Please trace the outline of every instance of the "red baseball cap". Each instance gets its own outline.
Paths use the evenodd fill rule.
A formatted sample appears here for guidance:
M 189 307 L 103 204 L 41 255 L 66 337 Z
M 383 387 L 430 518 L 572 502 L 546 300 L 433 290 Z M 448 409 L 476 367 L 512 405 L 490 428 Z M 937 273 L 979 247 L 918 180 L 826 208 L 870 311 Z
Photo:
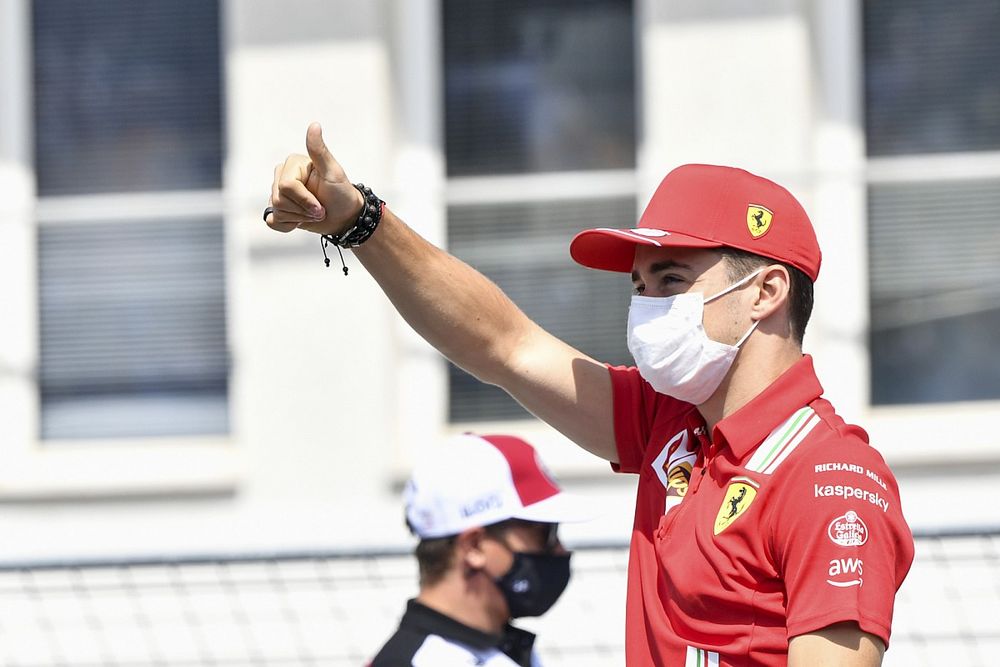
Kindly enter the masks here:
M 575 261 L 589 268 L 631 273 L 636 245 L 703 248 L 728 247 L 743 250 L 795 266 L 815 281 L 820 269 L 821 253 L 812 225 L 804 209 L 791 193 L 776 183 L 738 168 L 688 163 L 674 169 L 663 179 L 642 215 L 637 228 L 629 229 L 596 228 L 580 232 L 570 243 L 570 254 Z

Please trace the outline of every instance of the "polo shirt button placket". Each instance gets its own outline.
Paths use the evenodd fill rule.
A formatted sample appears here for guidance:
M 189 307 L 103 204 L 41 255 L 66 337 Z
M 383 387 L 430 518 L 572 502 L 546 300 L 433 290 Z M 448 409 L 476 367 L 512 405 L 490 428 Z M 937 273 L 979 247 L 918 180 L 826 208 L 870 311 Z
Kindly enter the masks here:
M 664 517 L 661 518 L 655 533 L 656 540 L 663 540 L 665 537 L 667 532 L 666 527 L 664 524 Z
M 689 485 L 689 490 L 693 495 L 697 492 L 709 466 L 715 455 L 713 443 L 705 436 L 704 429 L 698 429 L 694 432 L 699 442 L 699 453 L 696 467 L 700 465 L 700 469 L 698 475 L 692 475 Z

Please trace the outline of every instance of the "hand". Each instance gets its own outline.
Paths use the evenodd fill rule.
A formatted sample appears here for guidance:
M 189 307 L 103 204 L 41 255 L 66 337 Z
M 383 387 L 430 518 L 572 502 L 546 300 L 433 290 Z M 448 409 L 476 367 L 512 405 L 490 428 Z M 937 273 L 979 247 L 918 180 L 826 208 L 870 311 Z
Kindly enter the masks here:
M 308 155 L 293 154 L 275 168 L 269 205 L 275 209 L 267 218 L 268 227 L 284 233 L 299 228 L 322 234 L 337 234 L 348 228 L 358 216 L 364 204 L 363 196 L 349 181 L 343 169 L 330 152 L 323 140 L 321 125 L 312 122 L 307 131 L 306 144 Z

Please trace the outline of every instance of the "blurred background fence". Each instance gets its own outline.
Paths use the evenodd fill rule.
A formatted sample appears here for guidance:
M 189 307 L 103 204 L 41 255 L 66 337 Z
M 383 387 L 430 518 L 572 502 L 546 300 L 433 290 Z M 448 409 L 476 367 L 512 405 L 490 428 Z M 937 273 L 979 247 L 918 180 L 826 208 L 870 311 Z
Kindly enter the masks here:
M 410 553 L 393 550 L 360 552 L 312 552 L 171 557 L 125 560 L 6 563 L 0 567 L 0 664 L 9 667 L 295 666 L 302 665 L 346 666 L 364 664 L 394 629 L 406 599 L 415 594 L 416 568 Z M 897 599 L 892 643 L 885 665 L 989 665 L 1000 648 L 1000 527 L 994 529 L 918 534 L 914 566 Z M 521 624 L 539 632 L 538 646 L 547 666 L 623 665 L 624 585 L 628 551 L 624 544 L 577 545 L 572 585 L 555 609 L 543 619 L 527 619 Z

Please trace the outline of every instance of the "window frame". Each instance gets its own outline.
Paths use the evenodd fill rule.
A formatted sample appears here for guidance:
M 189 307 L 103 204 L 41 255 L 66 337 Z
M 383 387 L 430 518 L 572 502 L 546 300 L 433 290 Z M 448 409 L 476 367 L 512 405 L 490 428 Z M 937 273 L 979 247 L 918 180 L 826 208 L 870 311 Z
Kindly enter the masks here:
M 224 200 L 222 190 L 194 190 L 190 191 L 175 191 L 56 196 L 39 197 L 36 201 L 35 214 L 36 229 L 41 230 L 50 225 L 63 229 L 67 227 L 95 223 L 118 225 L 151 225 L 157 222 L 213 219 L 224 225 Z M 119 437 L 85 436 L 68 438 L 38 436 L 47 444 L 65 442 L 67 447 L 82 439 L 118 441 Z M 126 439 L 143 440 L 163 437 L 178 438 L 226 437 L 221 433 L 206 433 L 187 436 L 156 436 L 150 435 L 126 436 Z M 227 422 L 231 424 L 229 401 L 231 392 L 231 381 L 227 378 L 226 404 Z M 227 356 L 232 348 L 228 325 L 226 331 L 226 346 Z M 44 406 L 43 400 L 39 407 L 39 432 Z M 229 298 L 228 284 L 224 284 L 223 289 L 227 302 Z M 224 247 L 221 263 L 226 264 Z M 41 318 L 41 303 L 36 312 Z M 41 278 L 36 271 L 36 283 Z M 42 241 L 38 237 L 36 244 Z
M 996 450 L 995 420 L 988 417 L 1000 413 L 1000 399 L 993 400 L 887 405 L 869 405 L 872 415 L 870 434 L 872 439 L 888 457 L 909 462 L 959 461 L 996 460 L 1000 455 Z M 1000 151 L 983 151 L 870 157 L 866 159 L 865 185 L 886 184 L 917 184 L 923 182 L 961 181 L 995 178 L 1000 179 Z M 948 443 L 944 448 L 938 443 Z
M 456 175 L 448 176 L 446 167 L 444 178 L 444 204 L 446 213 L 454 206 L 491 206 L 509 204 L 522 204 L 631 198 L 639 209 L 639 171 L 641 135 L 638 109 L 640 105 L 641 71 L 637 65 L 634 69 L 633 106 L 636 140 L 633 167 L 596 169 L 523 171 L 519 173 L 502 172 L 497 174 Z M 540 421 L 534 418 L 514 419 L 490 418 L 484 421 L 451 421 L 447 415 L 451 410 L 451 382 L 446 377 L 445 419 L 450 429 L 469 430 L 482 430 L 485 425 L 496 425 L 502 430 L 514 429 L 521 431 Z M 632 56 L 635 60 L 640 50 L 641 31 L 639 3 L 632 3 L 632 16 L 633 32 Z M 438 64 L 441 82 L 447 81 L 447 62 L 441 57 Z M 445 119 L 445 90 L 442 82 L 439 106 L 441 119 Z M 447 149 L 443 136 L 439 148 L 443 160 L 447 161 Z M 623 279 L 623 291 L 628 288 L 627 279 Z M 566 238 L 567 260 L 570 239 Z M 440 49 L 444 51 L 443 34 Z M 442 16 L 440 31 L 444 29 Z
M 447 207 L 456 205 L 542 201 L 561 198 L 569 194 L 619 196 L 630 193 L 639 202 L 638 168 L 485 176 L 446 176 L 443 124 L 444 120 L 444 65 L 442 35 L 441 0 L 412 0 L 395 9 L 392 39 L 395 49 L 408 55 L 395 63 L 393 75 L 398 114 L 396 121 L 398 131 L 394 173 L 407 175 L 396 181 L 392 198 L 393 209 L 427 240 L 442 248 L 447 247 Z M 447 362 L 394 312 L 394 335 L 398 348 L 392 383 L 398 388 L 395 444 L 390 464 L 390 479 L 405 480 L 424 447 L 449 436 L 469 432 L 511 432 L 527 438 L 559 476 L 583 478 L 607 476 L 604 464 L 538 418 L 467 422 L 449 422 L 449 387 Z M 640 16 L 637 2 L 635 54 L 639 54 Z M 636 97 L 640 100 L 641 76 L 636 70 Z
M 39 316 L 36 229 L 58 216 L 65 220 L 69 211 L 81 203 L 98 208 L 90 216 L 139 197 L 151 197 L 175 210 L 193 205 L 201 215 L 208 209 L 225 220 L 221 192 L 86 196 L 82 203 L 78 197 L 37 199 L 35 192 L 31 139 L 33 135 L 31 80 L 32 47 L 30 26 L 31 14 L 28 0 L 16 0 L 0 5 L 0 25 L 5 39 L 0 40 L 0 84 L 8 91 L 6 107 L 0 115 L 8 141 L 0 145 L 0 168 L 13 193 L 3 213 L 6 224 L 0 226 L 0 259 L 11 260 L 12 272 L 23 278 L 15 283 L 16 312 L 0 339 L 0 396 L 7 437 L 0 453 L 0 500 L 11 500 L 221 493 L 233 491 L 241 477 L 241 458 L 233 437 L 126 438 L 61 441 L 39 439 L 40 399 L 36 369 L 39 361 L 38 320 Z
M 859 423 L 869 434 L 871 443 L 895 466 L 920 466 L 1000 461 L 1000 450 L 996 449 L 995 420 L 990 417 L 1000 412 L 1000 400 L 904 405 L 872 405 L 870 398 L 870 353 L 866 336 L 869 326 L 867 256 L 867 230 L 870 223 L 866 211 L 866 190 L 873 183 L 1000 177 L 1000 151 L 973 153 L 963 152 L 869 157 L 866 152 L 864 94 L 865 87 L 863 11 L 860 3 L 823 3 L 811 17 L 821 75 L 818 90 L 820 121 L 816 132 L 817 162 L 827 170 L 810 214 L 815 219 L 833 215 L 846 200 L 859 221 L 837 230 L 836 238 L 821 237 L 826 274 L 842 271 L 834 285 L 818 282 L 817 314 L 820 326 L 817 362 L 828 394 L 847 421 Z
M 627 169 L 545 172 L 510 175 L 453 177 L 444 179 L 444 209 L 456 205 L 487 205 L 557 201 L 571 199 L 579 201 L 629 197 L 635 198 L 637 210 L 640 206 L 639 167 Z M 442 372 L 445 376 L 441 404 L 445 434 L 456 435 L 472 431 L 483 433 L 510 432 L 517 433 L 529 440 L 538 451 L 542 459 L 564 478 L 606 477 L 607 468 L 591 454 L 539 419 L 530 416 L 522 419 L 493 419 L 473 421 L 448 421 L 450 387 L 442 360 Z M 623 291 L 630 289 L 631 284 L 624 274 L 621 278 Z M 570 238 L 566 238 L 567 263 Z M 404 466 L 412 464 L 415 459 L 406 459 Z M 615 280 L 610 274 L 604 279 Z M 622 484 L 629 483 L 623 476 Z

